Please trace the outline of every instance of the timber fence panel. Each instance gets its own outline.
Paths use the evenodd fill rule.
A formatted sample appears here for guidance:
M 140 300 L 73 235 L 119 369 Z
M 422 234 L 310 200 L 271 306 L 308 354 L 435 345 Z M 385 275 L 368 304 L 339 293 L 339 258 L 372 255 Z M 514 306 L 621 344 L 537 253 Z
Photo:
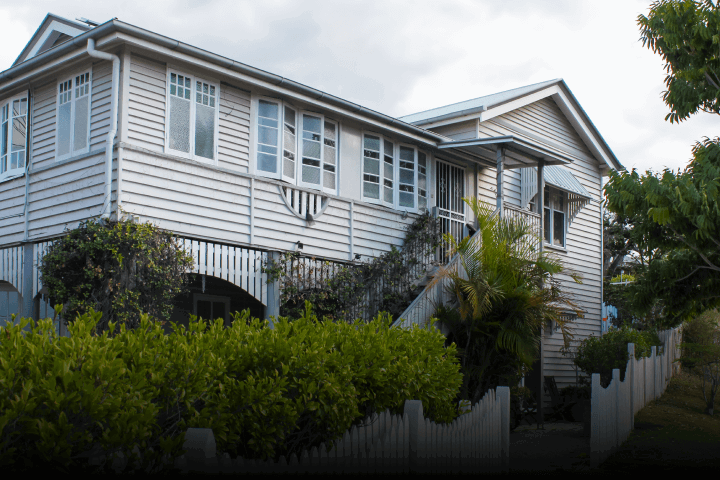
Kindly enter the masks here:
M 680 339 L 680 328 L 660 332 L 659 336 L 663 345 L 662 351 L 658 354 L 656 347 L 652 345 L 650 357 L 635 359 L 635 345 L 628 344 L 628 361 L 626 365 L 624 381 L 620 381 L 620 369 L 614 369 L 611 381 L 607 388 L 602 388 L 599 373 L 592 373 L 591 394 L 591 466 L 596 467 L 601 463 L 627 439 L 634 427 L 634 416 L 650 402 L 656 400 L 664 393 L 673 374 L 677 372 L 673 367 L 673 362 L 679 356 L 678 347 Z
M 340 473 L 466 473 L 477 474 L 508 470 L 510 393 L 508 387 L 499 387 L 490 391 L 476 404 L 449 424 L 437 424 L 424 417 L 422 403 L 416 400 L 406 402 L 403 415 L 393 415 L 388 411 L 368 417 L 360 426 L 354 426 L 328 448 L 323 444 L 290 456 L 289 461 L 281 456 L 278 461 L 220 458 L 216 458 L 214 450 L 205 452 L 193 450 L 191 457 L 182 456 L 174 464 L 183 471 L 208 472 L 213 469 L 222 473 L 253 473 L 276 474 L 303 473 L 317 474 Z M 188 436 L 205 438 L 203 444 L 215 446 L 211 429 L 189 429 Z M 196 458 L 204 458 L 201 463 Z

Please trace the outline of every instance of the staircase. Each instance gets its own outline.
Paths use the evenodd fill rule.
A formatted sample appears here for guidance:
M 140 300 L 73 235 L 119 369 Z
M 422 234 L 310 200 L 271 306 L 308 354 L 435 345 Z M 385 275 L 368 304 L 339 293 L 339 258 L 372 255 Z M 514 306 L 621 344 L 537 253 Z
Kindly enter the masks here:
M 411 328 L 414 323 L 426 329 L 430 319 L 435 313 L 438 306 L 453 300 L 447 292 L 447 288 L 450 284 L 450 279 L 446 277 L 430 286 L 431 280 L 442 271 L 456 272 L 463 269 L 457 252 L 450 260 L 447 265 L 436 267 L 428 271 L 424 278 L 418 281 L 417 287 L 418 295 L 414 300 L 392 325 L 393 327 L 406 328 Z M 470 241 L 475 242 L 480 240 L 481 231 L 479 230 L 472 235 Z M 437 322 L 436 327 L 446 336 L 449 332 L 446 327 Z M 497 209 L 493 215 L 497 214 Z

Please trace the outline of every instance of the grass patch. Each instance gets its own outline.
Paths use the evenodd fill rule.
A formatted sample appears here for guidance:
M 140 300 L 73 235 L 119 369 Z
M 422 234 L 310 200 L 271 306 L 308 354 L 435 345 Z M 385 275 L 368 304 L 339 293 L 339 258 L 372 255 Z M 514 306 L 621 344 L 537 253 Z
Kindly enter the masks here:
M 669 469 L 693 469 L 715 466 L 720 466 L 720 414 L 710 416 L 704 413 L 705 407 L 701 389 L 702 379 L 692 373 L 682 372 L 672 378 L 664 394 L 655 401 L 651 402 L 636 415 L 634 429 L 625 443 L 596 470 L 607 473 L 660 471 L 667 473 Z

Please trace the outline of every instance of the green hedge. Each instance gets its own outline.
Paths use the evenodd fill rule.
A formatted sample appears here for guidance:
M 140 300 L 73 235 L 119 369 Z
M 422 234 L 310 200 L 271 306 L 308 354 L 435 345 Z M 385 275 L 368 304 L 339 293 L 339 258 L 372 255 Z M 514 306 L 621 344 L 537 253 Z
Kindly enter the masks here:
M 632 342 L 635 346 L 635 358 L 650 357 L 652 346 L 661 346 L 662 344 L 656 332 L 652 331 L 638 331 L 624 325 L 622 328 L 609 331 L 600 337 L 591 336 L 582 341 L 578 348 L 578 352 L 574 362 L 577 366 L 587 374 L 600 373 L 601 385 L 606 388 L 612 380 L 612 370 L 616 368 L 620 370 L 620 377 L 623 382 L 629 357 L 627 345 Z M 658 355 L 661 349 L 656 348 Z M 590 380 L 586 377 L 585 381 Z
M 405 399 L 421 399 L 426 416 L 437 422 L 450 422 L 457 416 L 456 399 L 461 381 L 455 346 L 444 347 L 444 336 L 435 330 L 389 328 L 389 318 L 380 316 L 370 323 L 319 323 L 307 303 L 305 314 L 297 320 L 279 319 L 271 330 L 265 321 L 249 318 L 249 311 L 236 314 L 231 328 L 224 328 L 220 319 L 211 324 L 192 318 L 188 329 L 173 324 L 175 333 L 167 335 L 144 315 L 138 329 L 126 330 L 122 324 L 116 336 L 95 336 L 90 332 L 101 316 L 93 311 L 68 325 L 72 337 L 56 337 L 50 318 L 37 323 L 23 318 L 18 324 L 0 329 L 0 432 L 0 464 L 31 467 L 43 463 L 63 466 L 67 471 L 87 463 L 88 452 L 103 453 L 109 460 L 116 451 L 135 461 L 134 445 L 144 454 L 138 468 L 156 470 L 182 453 L 185 430 L 190 427 L 213 428 L 218 452 L 248 458 L 274 458 L 337 439 L 353 424 L 358 424 L 369 412 L 389 410 L 401 414 Z M 30 322 L 31 332 L 21 331 Z

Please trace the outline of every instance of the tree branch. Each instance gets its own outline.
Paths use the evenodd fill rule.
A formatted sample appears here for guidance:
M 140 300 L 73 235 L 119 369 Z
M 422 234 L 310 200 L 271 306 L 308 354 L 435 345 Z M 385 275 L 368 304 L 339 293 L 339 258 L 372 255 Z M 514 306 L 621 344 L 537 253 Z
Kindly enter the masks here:
M 676 231 L 672 225 L 668 224 L 669 228 L 673 231 L 678 239 L 687 245 L 699 255 L 707 264 L 709 269 L 720 272 L 720 267 L 715 265 L 696 247 L 689 242 L 681 235 Z

